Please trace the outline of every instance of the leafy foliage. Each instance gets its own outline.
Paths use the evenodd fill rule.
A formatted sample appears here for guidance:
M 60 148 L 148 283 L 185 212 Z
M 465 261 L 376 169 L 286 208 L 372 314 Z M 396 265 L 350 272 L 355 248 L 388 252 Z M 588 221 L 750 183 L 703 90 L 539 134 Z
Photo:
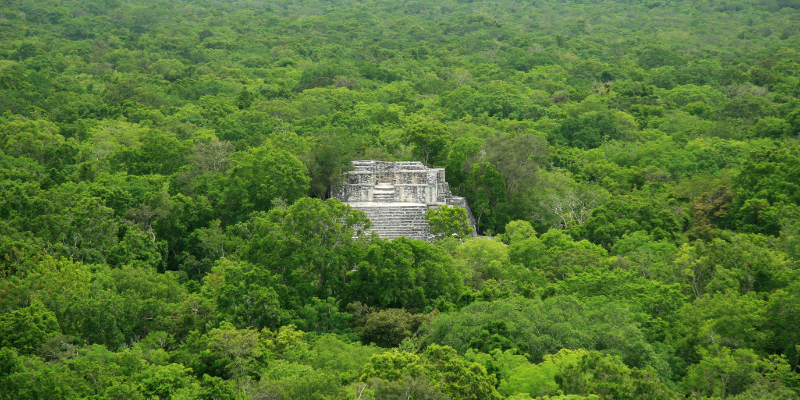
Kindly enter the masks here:
M 435 209 L 430 209 L 425 216 L 429 226 L 430 233 L 440 240 L 452 237 L 461 240 L 471 236 L 473 230 L 469 223 L 466 211 L 460 207 L 451 207 L 447 205 L 443 205 Z
M 400 399 L 589 399 L 666 398 L 795 399 L 800 391 L 800 285 L 800 168 L 800 9 L 793 0 L 555 1 L 373 1 L 171 2 L 14 0 L 0 3 L 0 398 L 97 399 Z M 353 160 L 422 161 L 445 169 L 452 192 L 468 199 L 479 237 L 473 237 L 461 209 L 442 206 L 428 214 L 434 242 L 371 236 L 367 217 L 330 197 Z

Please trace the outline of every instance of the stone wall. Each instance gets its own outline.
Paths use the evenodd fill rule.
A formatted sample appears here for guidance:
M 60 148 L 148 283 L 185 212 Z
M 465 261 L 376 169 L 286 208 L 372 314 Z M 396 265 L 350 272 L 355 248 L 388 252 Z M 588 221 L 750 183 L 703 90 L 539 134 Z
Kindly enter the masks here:
M 445 179 L 445 173 L 443 168 L 427 168 L 420 162 L 353 161 L 354 170 L 347 173 L 346 183 L 332 191 L 335 197 L 346 203 L 357 202 L 375 202 L 374 194 L 376 186 L 381 183 L 391 185 L 395 195 L 390 198 L 379 200 L 385 202 L 403 202 L 433 205 L 439 203 L 446 203 L 446 198 L 453 196 Z

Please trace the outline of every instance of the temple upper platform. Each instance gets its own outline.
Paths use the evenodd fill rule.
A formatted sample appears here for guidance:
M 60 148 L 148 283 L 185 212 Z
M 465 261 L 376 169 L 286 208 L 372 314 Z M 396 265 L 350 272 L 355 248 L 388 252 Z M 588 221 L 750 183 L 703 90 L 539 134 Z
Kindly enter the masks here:
M 370 202 L 411 203 L 419 203 L 428 205 L 447 204 L 447 199 L 453 196 L 445 179 L 445 172 L 443 168 L 427 168 L 420 162 L 402 162 L 368 161 L 352 161 L 354 169 L 348 172 L 345 184 L 334 190 L 334 196 L 343 202 L 352 203 Z

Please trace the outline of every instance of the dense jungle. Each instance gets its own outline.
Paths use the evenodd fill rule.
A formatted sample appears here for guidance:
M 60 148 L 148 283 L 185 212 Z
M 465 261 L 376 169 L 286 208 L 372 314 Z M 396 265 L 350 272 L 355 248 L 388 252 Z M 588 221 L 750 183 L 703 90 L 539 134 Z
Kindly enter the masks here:
M 674 399 L 788 400 L 800 397 L 800 3 L 795 0 L 170 0 L 0 0 L 0 399 L 453 399 L 573 400 Z M 436 241 L 385 240 L 368 233 L 369 219 L 329 195 L 354 160 L 421 161 L 444 169 L 452 191 L 468 199 L 481 236 L 472 239 L 440 214 Z

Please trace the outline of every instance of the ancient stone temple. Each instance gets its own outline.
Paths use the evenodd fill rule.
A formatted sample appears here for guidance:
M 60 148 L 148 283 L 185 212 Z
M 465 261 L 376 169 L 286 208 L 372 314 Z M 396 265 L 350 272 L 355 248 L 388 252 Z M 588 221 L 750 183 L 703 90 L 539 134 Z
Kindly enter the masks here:
M 333 190 L 334 197 L 356 209 L 364 211 L 373 223 L 372 230 L 378 233 L 381 237 L 390 239 L 402 236 L 413 239 L 430 240 L 431 236 L 428 231 L 428 225 L 424 216 L 428 209 L 446 204 L 465 208 L 474 232 L 475 222 L 465 198 L 453 196 L 445 179 L 445 171 L 441 168 L 427 168 L 420 162 L 391 162 L 366 160 L 352 162 L 353 170 L 348 172 L 345 183 Z

